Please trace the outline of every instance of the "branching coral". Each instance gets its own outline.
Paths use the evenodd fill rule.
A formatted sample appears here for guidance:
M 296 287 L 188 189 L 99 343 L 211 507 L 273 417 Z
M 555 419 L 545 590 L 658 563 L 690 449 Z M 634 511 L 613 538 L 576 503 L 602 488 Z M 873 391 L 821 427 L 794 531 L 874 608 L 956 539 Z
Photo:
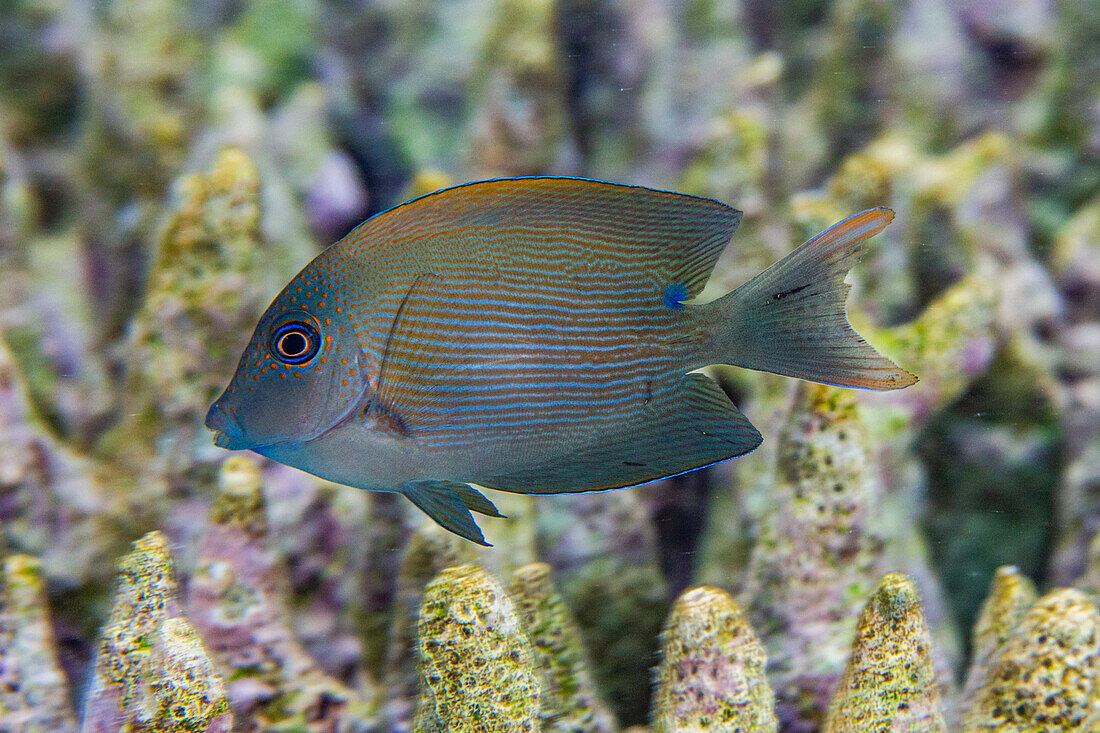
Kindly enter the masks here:
M 1040 730 L 1093 731 L 1100 727 L 1100 613 L 1082 592 L 1074 589 L 1064 589 L 1051 592 L 1037 601 L 1016 627 L 991 665 L 986 683 L 973 699 L 964 719 L 963 730 L 967 733 L 998 731 L 1002 733 L 1022 733 Z
M 126 405 L 142 427 L 154 431 L 138 430 L 136 438 L 169 439 L 176 445 L 174 461 L 187 464 L 200 439 L 205 446 L 208 437 L 201 429 L 202 416 L 222 383 L 219 376 L 232 368 L 239 356 L 239 334 L 257 319 L 263 302 L 255 288 L 263 283 L 258 267 L 261 244 L 259 174 L 252 160 L 238 149 L 223 150 L 208 173 L 188 176 L 179 181 L 178 205 L 162 229 L 157 260 L 150 275 L 148 295 L 131 331 L 127 352 L 131 372 Z M 124 426 L 130 441 L 134 439 L 133 423 Z
M 84 731 L 131 731 L 147 733 L 211 733 L 230 730 L 231 721 L 225 683 L 217 673 L 193 626 L 180 612 L 166 537 L 154 531 L 135 542 L 132 551 L 120 561 L 119 586 L 112 611 L 102 633 L 93 682 L 84 713 Z
M 243 456 L 232 456 L 222 466 L 219 493 L 210 511 L 210 525 L 199 544 L 199 558 L 188 591 L 188 610 L 211 650 L 216 662 L 230 681 L 228 695 L 237 716 L 252 723 L 250 730 L 289 722 L 340 725 L 350 717 L 368 719 L 374 714 L 369 702 L 323 673 L 315 661 L 305 652 L 290 626 L 288 580 L 280 559 L 270 546 L 258 465 Z
M 70 706 L 68 682 L 59 666 L 53 631 L 49 618 L 41 562 L 23 554 L 6 557 L 0 570 L 0 720 L 4 729 L 30 733 L 71 733 L 76 730 L 76 719 Z
M 582 730 L 594 733 L 607 733 L 616 729 L 614 717 L 598 695 L 591 671 L 591 664 L 571 612 L 553 584 L 550 567 L 544 563 L 534 563 L 517 569 L 512 575 L 508 591 L 514 603 L 522 626 L 533 644 L 535 664 L 541 684 L 541 730 L 545 733 L 565 733 Z
M 1061 590 L 1039 601 L 1024 575 L 1097 594 L 1100 580 L 1100 227 L 1099 6 L 1096 2 L 742 0 L 325 0 L 13 0 L 0 13 L 0 549 L 0 731 L 76 728 L 65 687 L 79 694 L 87 730 L 220 729 L 228 723 L 226 699 L 239 732 L 409 733 L 418 701 L 423 729 L 518 728 L 577 733 L 653 721 L 657 727 L 724 726 L 807 733 L 830 729 L 938 729 L 963 722 L 972 731 L 1096 730 L 1097 612 L 1078 592 Z M 824 227 L 867 207 L 890 206 L 897 218 L 864 249 L 849 304 L 857 330 L 922 381 L 908 389 L 881 395 L 802 385 L 771 374 L 708 366 L 766 440 L 754 454 L 655 486 L 571 496 L 505 496 L 487 532 L 497 547 L 480 551 L 430 525 L 415 531 L 405 498 L 325 484 L 291 468 L 224 457 L 202 425 L 205 411 L 230 374 L 263 306 L 315 252 L 370 214 L 450 183 L 512 173 L 580 175 L 704 195 L 743 210 L 745 216 L 700 301 L 727 293 Z M 109 604 L 115 562 L 132 539 L 157 526 L 171 539 L 189 615 L 180 613 L 162 539 L 146 537 L 126 559 L 114 613 Z M 962 645 L 954 630 L 971 622 L 993 569 L 1010 561 L 1022 571 L 999 570 L 972 636 L 974 655 L 961 696 L 952 690 Z
M 774 696 L 765 676 L 766 655 L 764 649 L 747 623 L 735 601 L 723 590 L 701 586 L 684 593 L 674 605 L 662 636 L 661 661 L 657 669 L 653 717 L 654 730 L 662 733 L 680 731 L 711 731 L 729 733 L 773 733 L 779 729 L 774 709 Z
M 852 655 L 829 709 L 824 728 L 825 733 L 879 730 L 915 733 L 946 732 L 931 655 L 931 639 L 923 617 L 917 592 L 911 581 L 903 576 L 892 574 L 882 580 L 860 618 Z
M 776 478 L 770 506 L 751 560 L 741 597 L 769 652 L 769 670 L 776 686 L 781 722 L 809 726 L 816 724 L 841 673 L 858 610 L 872 590 L 879 571 L 884 539 L 869 517 L 881 493 L 871 461 L 866 430 L 851 392 L 831 387 L 800 384 L 777 448 Z
M 1004 566 L 997 570 L 988 595 L 983 605 L 974 629 L 972 658 L 961 700 L 972 700 L 977 693 L 988 681 L 992 666 L 1000 655 L 1006 642 L 1016 630 L 1037 598 L 1034 584 L 1014 567 Z
M 384 680 L 386 691 L 384 716 L 391 726 L 397 729 L 407 728 L 414 713 L 414 702 L 421 684 L 417 650 L 417 627 L 426 585 L 443 570 L 450 566 L 472 561 L 475 555 L 473 546 L 441 528 L 433 522 L 424 522 L 414 531 L 402 558 L 397 580 L 387 652 Z
M 423 686 L 417 713 L 417 730 L 481 733 L 532 733 L 539 729 L 540 689 L 534 667 L 535 653 L 520 624 L 513 605 L 501 587 L 484 571 L 472 564 L 446 568 L 426 587 L 420 613 L 418 651 L 421 663 Z

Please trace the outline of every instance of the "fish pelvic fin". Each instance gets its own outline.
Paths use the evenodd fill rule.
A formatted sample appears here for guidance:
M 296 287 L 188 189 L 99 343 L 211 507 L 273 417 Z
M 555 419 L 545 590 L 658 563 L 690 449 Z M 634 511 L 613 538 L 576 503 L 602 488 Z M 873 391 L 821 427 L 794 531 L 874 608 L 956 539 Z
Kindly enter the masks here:
M 402 486 L 401 491 L 409 500 L 442 527 L 474 543 L 488 547 L 493 545 L 487 543 L 481 530 L 474 520 L 470 510 L 492 517 L 503 517 L 493 503 L 479 492 L 468 485 L 456 482 L 439 480 L 410 481 Z
M 894 212 L 886 207 L 864 211 L 828 228 L 740 287 L 705 307 L 711 310 L 705 317 L 707 335 L 703 348 L 706 363 L 724 363 L 832 385 L 882 390 L 902 389 L 916 382 L 917 378 L 876 352 L 852 327 L 847 318 L 845 302 L 850 287 L 843 281 L 850 268 L 858 261 L 863 241 L 883 230 L 893 220 Z

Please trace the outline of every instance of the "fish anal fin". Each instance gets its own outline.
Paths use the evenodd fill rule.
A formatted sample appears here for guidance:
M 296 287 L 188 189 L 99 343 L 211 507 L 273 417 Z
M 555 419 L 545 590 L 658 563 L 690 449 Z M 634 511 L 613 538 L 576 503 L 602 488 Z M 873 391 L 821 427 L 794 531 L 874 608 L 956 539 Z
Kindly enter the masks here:
M 570 493 L 603 490 L 636 485 L 697 469 L 747 453 L 759 445 L 762 439 L 759 433 L 713 381 L 704 375 L 693 373 L 684 376 L 654 395 L 651 402 L 622 423 L 615 433 L 598 435 L 550 460 L 503 475 L 478 478 L 477 483 L 494 489 L 531 494 Z
M 485 539 L 481 530 L 473 519 L 470 509 L 464 501 L 463 496 L 469 497 L 471 492 L 478 497 L 476 510 L 490 516 L 500 516 L 499 513 L 489 514 L 481 509 L 489 508 L 496 513 L 496 507 L 478 492 L 463 484 L 465 491 L 461 494 L 456 490 L 459 484 L 447 481 L 423 480 L 408 482 L 402 486 L 401 491 L 409 500 L 442 527 L 470 541 L 483 546 L 492 546 Z

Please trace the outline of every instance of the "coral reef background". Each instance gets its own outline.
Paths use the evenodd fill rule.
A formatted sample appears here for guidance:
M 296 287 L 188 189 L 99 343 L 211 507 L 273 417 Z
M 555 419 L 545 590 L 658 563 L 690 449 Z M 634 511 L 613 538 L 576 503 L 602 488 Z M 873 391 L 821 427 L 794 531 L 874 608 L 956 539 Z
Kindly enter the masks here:
M 643 724 L 655 731 L 1097 730 L 1100 720 L 1100 310 L 1100 4 L 1067 0 L 798 0 L 776 4 L 759 0 L 11 0 L 0 15 L 0 731 L 437 731 L 494 730 L 609 731 Z M 746 457 L 699 472 L 620 492 L 538 498 L 494 495 L 506 519 L 483 520 L 493 548 L 484 551 L 430 526 L 398 496 L 368 494 L 213 446 L 202 422 L 266 304 L 308 259 L 368 215 L 453 182 L 523 174 L 581 175 L 716 197 L 746 214 L 703 297 L 728 291 L 827 225 L 870 205 L 898 211 L 855 270 L 849 313 L 864 335 L 922 381 L 901 393 L 853 392 L 719 366 L 710 371 L 765 435 L 765 445 Z

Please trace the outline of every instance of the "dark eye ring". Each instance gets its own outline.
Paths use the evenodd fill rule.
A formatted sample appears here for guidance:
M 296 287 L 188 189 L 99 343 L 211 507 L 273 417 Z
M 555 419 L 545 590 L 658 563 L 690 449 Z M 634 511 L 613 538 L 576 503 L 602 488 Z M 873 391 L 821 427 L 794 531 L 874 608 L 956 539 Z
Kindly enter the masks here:
M 310 323 L 301 321 L 291 321 L 280 326 L 273 332 L 270 341 L 270 349 L 273 355 L 280 361 L 289 365 L 297 365 L 310 361 L 317 353 L 320 343 L 320 335 L 315 326 Z

